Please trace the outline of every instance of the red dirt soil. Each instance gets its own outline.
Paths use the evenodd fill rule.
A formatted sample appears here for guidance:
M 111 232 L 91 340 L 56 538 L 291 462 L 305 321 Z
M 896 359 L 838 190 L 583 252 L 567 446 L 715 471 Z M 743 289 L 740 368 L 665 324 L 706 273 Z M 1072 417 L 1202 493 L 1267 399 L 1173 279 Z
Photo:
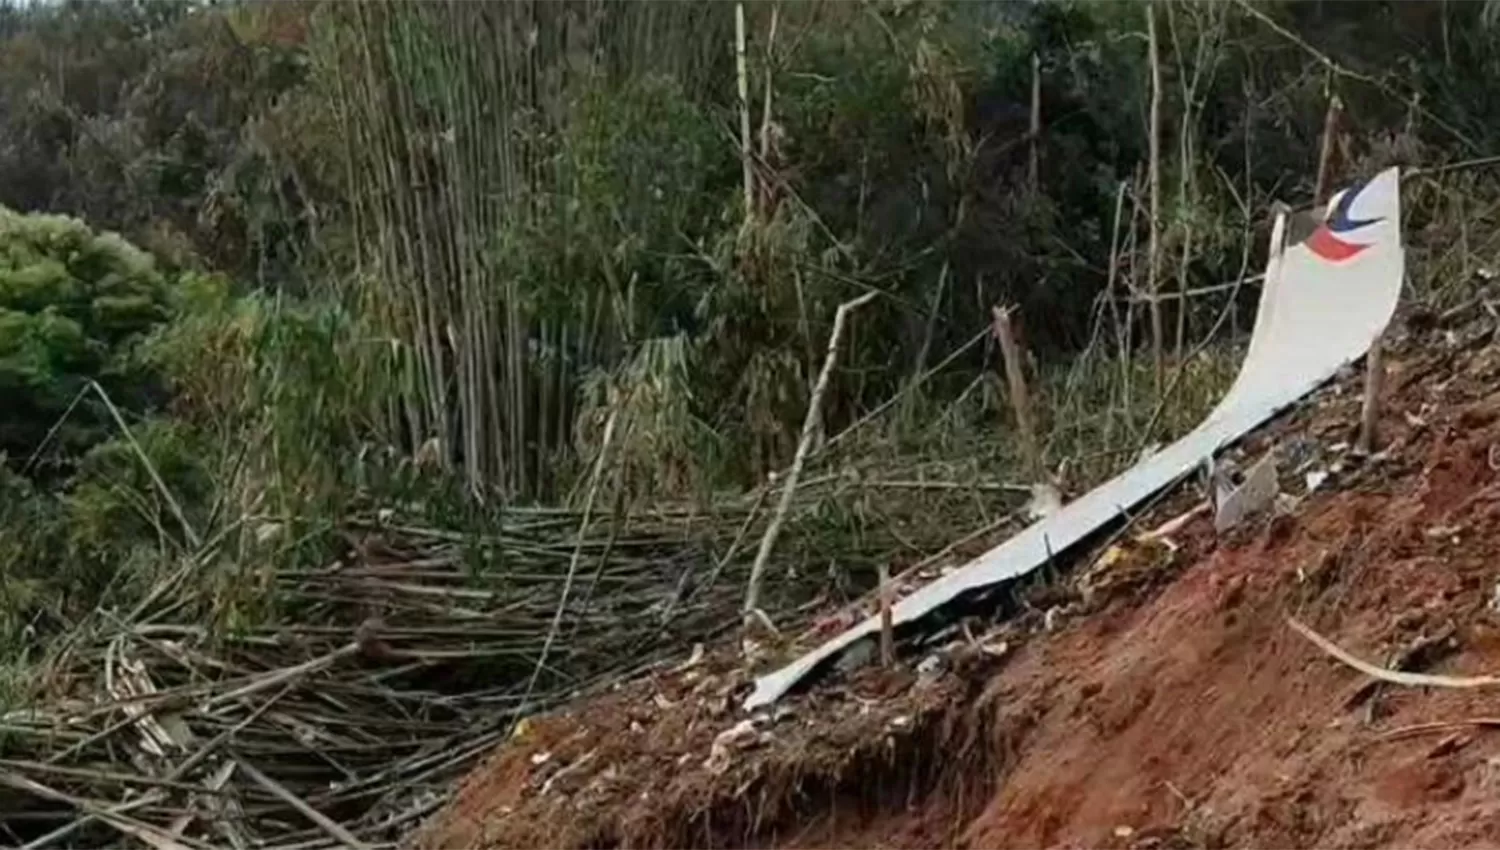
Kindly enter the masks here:
M 1377 683 L 1321 651 L 1287 624 L 1291 616 L 1370 663 L 1464 676 L 1500 671 L 1500 614 L 1493 610 L 1500 564 L 1500 355 L 1485 336 L 1471 346 L 1435 341 L 1397 357 L 1387 389 L 1383 459 L 1358 461 L 1288 513 L 1217 541 L 1204 516 L 1177 534 L 1175 558 L 1130 557 L 1078 572 L 1045 629 L 1036 612 L 1005 623 L 983 642 L 1008 645 L 1002 653 L 960 653 L 937 675 L 866 673 L 787 700 L 783 716 L 764 719 L 732 746 L 723 772 L 705 766 L 715 737 L 743 719 L 731 700 L 746 679 L 727 653 L 539 721 L 483 768 L 414 842 L 419 847 L 773 846 L 780 847 L 1445 847 L 1500 846 L 1500 696 L 1495 688 L 1421 688 Z M 1324 445 L 1346 438 L 1359 403 L 1350 381 L 1252 439 L 1251 447 L 1294 433 L 1311 434 Z

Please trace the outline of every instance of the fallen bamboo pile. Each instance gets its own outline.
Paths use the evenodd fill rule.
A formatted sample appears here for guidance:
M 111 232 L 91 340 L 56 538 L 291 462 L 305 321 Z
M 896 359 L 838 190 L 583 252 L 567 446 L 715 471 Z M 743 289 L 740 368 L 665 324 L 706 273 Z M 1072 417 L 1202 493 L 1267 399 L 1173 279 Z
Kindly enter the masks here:
M 486 534 L 461 534 L 366 517 L 348 523 L 349 552 L 322 568 L 274 572 L 268 584 L 278 616 L 249 624 L 223 623 L 200 560 L 180 569 L 123 612 L 101 610 L 53 647 L 35 694 L 0 720 L 0 843 L 20 847 L 278 848 L 391 847 L 445 800 L 453 784 L 501 741 L 518 718 L 622 680 L 735 626 L 757 534 L 765 527 L 764 500 L 740 499 L 708 516 L 686 508 L 601 518 L 581 530 L 575 512 L 559 509 L 516 510 Z M 827 526 L 849 523 L 828 504 L 849 504 L 847 481 L 831 477 L 809 482 L 784 543 L 787 558 L 873 563 L 909 549 L 935 551 L 953 535 L 952 522 L 981 525 L 1019 496 L 1003 488 L 903 481 L 863 488 L 862 504 L 882 520 L 834 543 Z M 797 609 L 827 589 L 827 571 L 803 570 L 797 579 L 777 574 L 770 603 L 788 625 L 797 626 Z M 538 671 L 540 643 L 562 607 L 556 644 Z M 577 550 L 581 567 L 567 599 L 562 598 L 563 571 Z M 934 507 L 951 520 L 947 529 L 930 522 Z

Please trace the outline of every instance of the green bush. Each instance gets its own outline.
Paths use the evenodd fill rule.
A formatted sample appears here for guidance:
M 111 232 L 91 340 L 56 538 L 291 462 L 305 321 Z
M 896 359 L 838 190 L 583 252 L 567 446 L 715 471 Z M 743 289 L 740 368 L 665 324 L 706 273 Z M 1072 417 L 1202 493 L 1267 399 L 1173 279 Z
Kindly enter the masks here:
M 58 425 L 48 457 L 72 457 L 102 439 L 109 414 L 97 394 L 84 394 L 89 381 L 96 381 L 121 409 L 143 409 L 153 396 L 153 379 L 135 354 L 139 341 L 167 317 L 166 284 L 151 257 L 112 233 L 97 233 L 75 218 L 51 215 L 23 215 L 0 207 L 0 400 L 5 413 L 0 420 L 0 453 L 23 462 L 44 446 L 49 431 Z M 62 421 L 76 398 L 80 400 L 74 412 Z

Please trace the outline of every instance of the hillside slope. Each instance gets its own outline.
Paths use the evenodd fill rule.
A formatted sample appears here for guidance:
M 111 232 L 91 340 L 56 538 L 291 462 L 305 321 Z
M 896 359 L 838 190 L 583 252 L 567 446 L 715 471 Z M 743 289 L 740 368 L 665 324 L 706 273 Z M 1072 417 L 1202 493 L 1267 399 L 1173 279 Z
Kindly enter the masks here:
M 734 701 L 749 679 L 726 649 L 526 725 L 413 841 L 422 848 L 560 846 L 996 847 L 1468 846 L 1500 842 L 1490 803 L 1500 774 L 1500 719 L 1492 687 L 1419 687 L 1375 682 L 1300 635 L 1291 618 L 1372 664 L 1462 677 L 1500 670 L 1500 566 L 1500 358 L 1491 321 L 1478 309 L 1408 321 L 1390 359 L 1380 454 L 1364 459 L 1348 449 L 1360 404 L 1353 374 L 1249 439 L 1240 451 L 1252 459 L 1272 445 L 1299 447 L 1300 469 L 1284 463 L 1283 491 L 1300 497 L 1274 514 L 1219 539 L 1203 514 L 1158 543 L 1133 538 L 1079 563 L 1066 578 L 1019 593 L 1019 613 L 986 628 L 973 623 L 941 649 L 909 651 L 900 670 L 867 669 L 784 701 L 771 715 L 745 719 Z M 1183 491 L 1137 522 L 1137 533 L 1192 507 L 1197 496 Z M 1312 493 L 1305 493 L 1308 472 L 1328 475 Z

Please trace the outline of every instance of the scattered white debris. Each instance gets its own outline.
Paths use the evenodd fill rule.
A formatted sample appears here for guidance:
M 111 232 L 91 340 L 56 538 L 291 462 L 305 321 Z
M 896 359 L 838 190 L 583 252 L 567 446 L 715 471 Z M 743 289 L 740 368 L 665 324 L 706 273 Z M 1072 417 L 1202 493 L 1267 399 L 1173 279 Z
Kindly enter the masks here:
M 579 770 L 596 756 L 598 751 L 595 749 L 590 751 L 576 761 L 561 768 L 543 783 L 539 793 L 544 796 L 550 792 L 556 781 Z
M 671 673 L 679 674 L 695 666 L 701 662 L 706 655 L 704 646 L 701 642 L 694 644 L 690 657 L 686 660 L 672 669 Z
M 1041 483 L 1031 486 L 1031 497 L 1024 509 L 1029 519 L 1035 521 L 1046 517 L 1061 509 L 1062 505 L 1061 495 L 1057 488 L 1049 483 Z
M 1008 641 L 1002 639 L 992 643 L 985 643 L 980 645 L 980 648 L 983 653 L 992 657 L 1002 657 L 1007 654 L 1010 648 Z
M 1306 473 L 1305 478 L 1306 492 L 1310 494 L 1318 489 L 1329 477 L 1330 473 L 1326 470 L 1314 470 Z
M 535 753 L 530 757 L 530 761 L 533 766 L 541 766 L 551 759 L 552 755 L 550 751 L 545 751 L 543 752 Z
M 753 719 L 745 719 L 716 736 L 711 746 L 710 754 L 703 764 L 704 768 L 713 774 L 720 775 L 730 767 L 732 750 L 740 749 L 757 740 L 759 736 Z
M 1424 530 L 1424 535 L 1429 539 L 1437 540 L 1442 539 L 1447 539 L 1455 543 L 1460 542 L 1460 533 L 1462 529 L 1457 526 L 1433 526 Z

